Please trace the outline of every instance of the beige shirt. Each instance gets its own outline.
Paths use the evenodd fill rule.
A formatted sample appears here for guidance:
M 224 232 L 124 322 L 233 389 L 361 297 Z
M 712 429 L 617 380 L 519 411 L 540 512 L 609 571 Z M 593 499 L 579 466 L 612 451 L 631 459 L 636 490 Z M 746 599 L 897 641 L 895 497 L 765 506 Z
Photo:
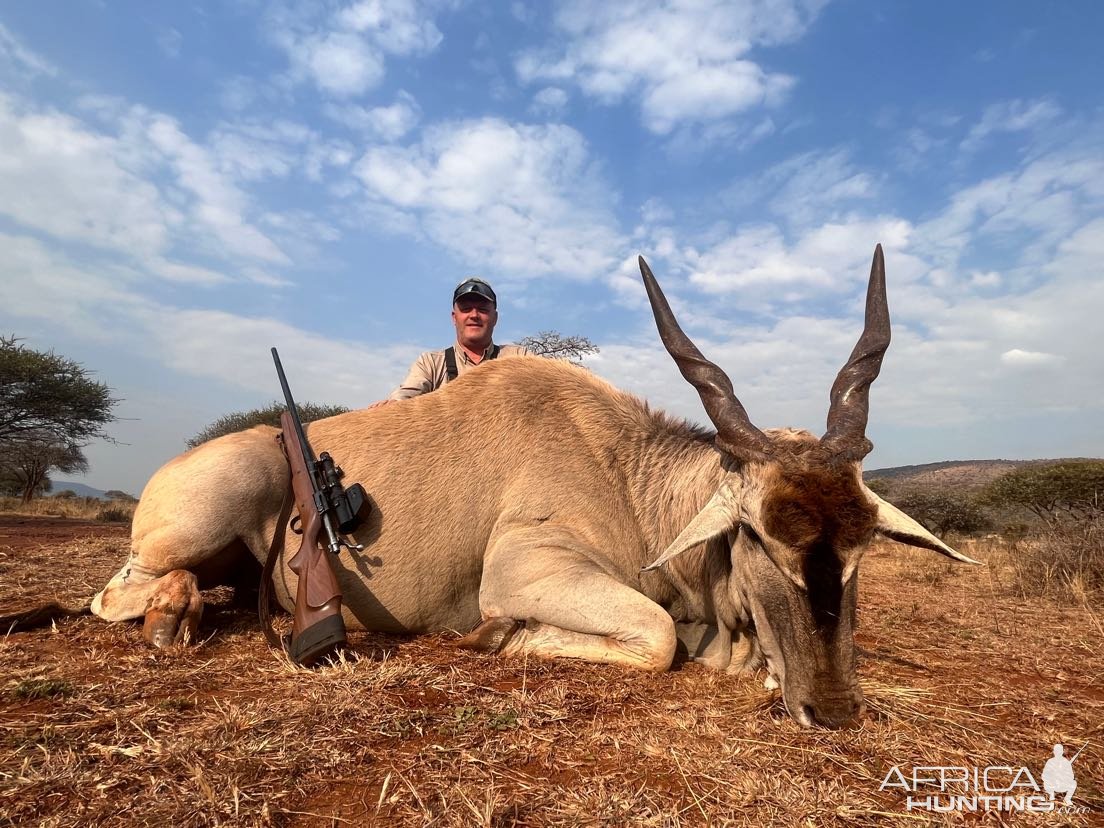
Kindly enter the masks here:
M 389 395 L 388 399 L 394 401 L 401 400 L 420 395 L 437 389 L 447 382 L 447 374 L 444 349 L 422 353 L 412 366 L 407 376 L 398 388 Z M 454 345 L 458 376 L 487 362 L 486 356 L 494 346 L 493 341 L 484 353 L 483 361 L 477 363 L 473 362 L 465 351 L 458 343 Z M 511 345 L 502 345 L 496 358 L 529 355 L 530 351 L 523 346 Z

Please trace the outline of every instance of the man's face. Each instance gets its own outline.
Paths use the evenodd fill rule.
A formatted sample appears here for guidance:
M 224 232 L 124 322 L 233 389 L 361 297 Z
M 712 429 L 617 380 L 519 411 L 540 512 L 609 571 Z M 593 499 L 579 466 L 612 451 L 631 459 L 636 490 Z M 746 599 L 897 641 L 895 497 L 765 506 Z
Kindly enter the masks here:
M 469 295 L 460 298 L 453 306 L 451 315 L 456 329 L 458 341 L 464 345 L 485 347 L 490 342 L 498 316 L 496 308 L 489 300 L 479 296 Z

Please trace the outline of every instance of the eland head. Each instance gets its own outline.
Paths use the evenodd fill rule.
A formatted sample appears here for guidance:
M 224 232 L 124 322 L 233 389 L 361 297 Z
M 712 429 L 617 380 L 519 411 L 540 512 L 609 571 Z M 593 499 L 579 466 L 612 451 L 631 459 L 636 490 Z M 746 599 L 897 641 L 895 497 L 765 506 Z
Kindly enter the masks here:
M 891 337 L 882 246 L 876 246 L 866 296 L 865 328 L 832 387 L 826 432 L 820 438 L 802 429 L 759 430 L 750 420 L 725 373 L 703 355 L 680 328 L 648 265 L 641 257 L 640 268 L 663 343 L 684 376 L 696 389 L 717 432 L 714 443 L 730 471 L 704 507 L 646 570 L 656 569 L 697 544 L 723 536 L 731 558 L 730 596 L 758 638 L 773 680 L 781 686 L 788 711 L 802 725 L 841 726 L 862 712 L 863 698 L 856 676 L 854 639 L 858 566 L 866 546 L 878 535 L 941 553 L 957 561 L 977 563 L 944 544 L 921 525 L 876 495 L 862 483 L 861 461 L 873 448 L 866 436 L 869 388 L 878 374 Z

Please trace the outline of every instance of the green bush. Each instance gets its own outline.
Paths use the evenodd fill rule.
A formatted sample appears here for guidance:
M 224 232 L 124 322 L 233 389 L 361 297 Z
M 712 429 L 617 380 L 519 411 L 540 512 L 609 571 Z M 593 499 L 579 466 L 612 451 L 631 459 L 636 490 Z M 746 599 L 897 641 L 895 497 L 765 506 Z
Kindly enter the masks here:
M 222 416 L 186 442 L 189 449 L 221 436 L 242 431 L 260 425 L 280 426 L 280 418 L 283 412 L 287 410 L 284 403 L 275 401 L 265 407 L 244 412 L 236 412 Z M 305 424 L 317 420 L 348 412 L 348 407 L 307 402 L 296 404 L 301 421 Z
M 992 525 L 991 519 L 972 496 L 960 490 L 913 487 L 895 491 L 886 499 L 930 530 L 941 535 L 951 532 L 971 534 L 988 530 Z
M 1043 521 L 1051 522 L 1069 517 L 1078 518 L 1104 508 L 1104 460 L 1066 460 L 1053 463 L 1024 466 L 1000 477 L 988 485 L 982 494 L 982 501 L 995 508 L 1025 510 Z
M 73 694 L 75 689 L 71 682 L 62 680 L 41 678 L 32 678 L 21 681 L 14 689 L 14 693 L 19 699 L 32 700 L 56 697 L 65 697 Z

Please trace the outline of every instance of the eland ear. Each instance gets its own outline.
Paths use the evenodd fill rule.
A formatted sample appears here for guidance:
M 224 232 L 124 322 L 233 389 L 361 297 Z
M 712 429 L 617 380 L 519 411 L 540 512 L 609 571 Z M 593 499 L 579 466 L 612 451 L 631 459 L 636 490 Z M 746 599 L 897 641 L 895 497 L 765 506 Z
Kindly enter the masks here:
M 957 561 L 970 564 L 980 564 L 980 562 L 966 556 L 950 547 L 926 529 L 918 522 L 888 502 L 884 500 L 868 488 L 864 487 L 866 494 L 876 505 L 878 509 L 876 531 L 885 537 L 915 547 L 928 549 L 937 552 Z
M 701 510 L 657 559 L 647 566 L 642 568 L 642 572 L 653 571 L 688 549 L 722 534 L 732 529 L 738 520 L 733 507 L 735 497 L 727 485 L 722 485 Z

